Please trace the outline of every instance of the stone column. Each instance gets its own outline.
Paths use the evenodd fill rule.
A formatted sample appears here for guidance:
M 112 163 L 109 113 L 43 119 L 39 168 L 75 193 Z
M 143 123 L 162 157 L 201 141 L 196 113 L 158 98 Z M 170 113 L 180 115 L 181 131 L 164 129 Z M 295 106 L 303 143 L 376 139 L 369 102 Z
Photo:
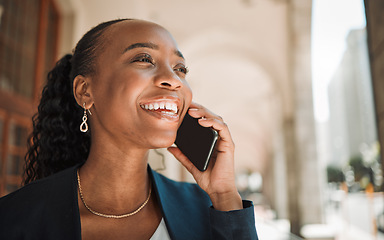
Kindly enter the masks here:
M 299 206 L 299 196 L 301 191 L 300 176 L 300 161 L 298 158 L 296 143 L 296 138 L 294 121 L 291 119 L 285 119 L 283 123 L 284 139 L 285 144 L 286 164 L 286 168 L 287 172 L 286 177 L 287 177 L 288 209 L 288 217 L 290 221 L 291 227 L 291 232 L 297 235 L 299 235 L 301 224 L 301 212 Z
M 288 59 L 290 66 L 290 75 L 292 87 L 292 95 L 293 111 L 292 115 L 287 117 L 284 122 L 284 127 L 287 157 L 287 176 L 288 182 L 289 216 L 293 233 L 299 234 L 300 228 L 305 224 L 318 223 L 322 222 L 322 204 L 320 192 L 320 178 L 316 147 L 315 125 L 313 107 L 311 68 L 311 22 L 312 2 L 307 0 L 292 0 L 289 4 L 289 13 L 288 26 L 290 34 L 290 58 Z

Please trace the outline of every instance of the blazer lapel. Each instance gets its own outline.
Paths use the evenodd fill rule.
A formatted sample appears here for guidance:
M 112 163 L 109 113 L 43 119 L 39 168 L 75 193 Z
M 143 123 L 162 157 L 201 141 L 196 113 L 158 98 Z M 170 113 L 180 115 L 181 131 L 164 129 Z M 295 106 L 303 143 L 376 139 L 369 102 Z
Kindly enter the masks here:
M 149 168 L 149 172 L 152 177 L 155 192 L 161 207 L 164 219 L 171 239 L 197 239 L 201 240 L 210 238 L 209 208 L 211 205 L 208 195 L 195 184 L 183 183 L 173 181 L 163 176 Z

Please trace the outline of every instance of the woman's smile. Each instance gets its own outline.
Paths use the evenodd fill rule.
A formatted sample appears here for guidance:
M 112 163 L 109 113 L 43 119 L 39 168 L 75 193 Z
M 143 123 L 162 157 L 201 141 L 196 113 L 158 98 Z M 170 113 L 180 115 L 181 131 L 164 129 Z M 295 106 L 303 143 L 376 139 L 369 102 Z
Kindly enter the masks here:
M 156 118 L 168 121 L 177 122 L 179 121 L 180 115 L 180 99 L 176 97 L 170 96 L 163 96 L 165 97 L 152 98 L 154 99 L 147 100 L 141 103 L 140 102 L 140 107 L 146 112 L 152 116 L 156 117 Z

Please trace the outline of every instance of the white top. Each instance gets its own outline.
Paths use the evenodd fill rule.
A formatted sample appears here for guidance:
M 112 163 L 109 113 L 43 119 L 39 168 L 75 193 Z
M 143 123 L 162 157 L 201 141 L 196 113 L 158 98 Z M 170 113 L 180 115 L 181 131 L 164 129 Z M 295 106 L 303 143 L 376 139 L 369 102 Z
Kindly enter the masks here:
M 160 223 L 152 237 L 151 236 L 150 240 L 171 240 L 165 223 L 164 219 L 163 217 Z

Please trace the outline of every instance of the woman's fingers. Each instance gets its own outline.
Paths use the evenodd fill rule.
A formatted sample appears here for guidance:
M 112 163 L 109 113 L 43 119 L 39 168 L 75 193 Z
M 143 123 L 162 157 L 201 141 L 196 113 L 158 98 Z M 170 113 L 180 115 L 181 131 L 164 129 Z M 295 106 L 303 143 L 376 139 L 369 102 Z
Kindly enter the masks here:
M 197 118 L 203 118 L 201 117 L 208 118 L 219 118 L 219 116 L 218 116 L 207 109 L 201 105 L 200 105 L 196 103 L 192 102 L 191 104 L 188 112 L 192 117 Z
M 198 119 L 199 124 L 204 127 L 211 128 L 218 132 L 219 137 L 207 170 L 201 173 L 178 148 L 173 147 L 167 148 L 193 176 L 200 187 L 210 196 L 214 208 L 219 210 L 226 211 L 238 209 L 242 208 L 240 196 L 236 190 L 234 170 L 234 143 L 227 125 L 222 118 L 199 104 L 192 102 L 188 111 L 189 115 Z
M 203 108 L 202 105 L 201 105 L 197 103 L 192 101 L 189 107 L 190 108 L 197 108 L 198 109 Z
M 192 102 L 190 106 L 190 108 L 188 112 L 192 117 L 200 119 L 199 120 L 199 124 L 204 127 L 210 127 L 217 131 L 221 140 L 230 144 L 234 146 L 234 144 L 227 125 L 226 125 L 221 117 L 213 113 L 199 104 Z
M 213 118 L 203 118 L 205 119 L 200 119 L 198 120 L 200 125 L 204 127 L 210 127 L 217 131 L 221 140 L 228 143 L 229 144 L 234 145 L 233 141 L 228 128 L 227 124 L 226 124 L 221 120 Z

